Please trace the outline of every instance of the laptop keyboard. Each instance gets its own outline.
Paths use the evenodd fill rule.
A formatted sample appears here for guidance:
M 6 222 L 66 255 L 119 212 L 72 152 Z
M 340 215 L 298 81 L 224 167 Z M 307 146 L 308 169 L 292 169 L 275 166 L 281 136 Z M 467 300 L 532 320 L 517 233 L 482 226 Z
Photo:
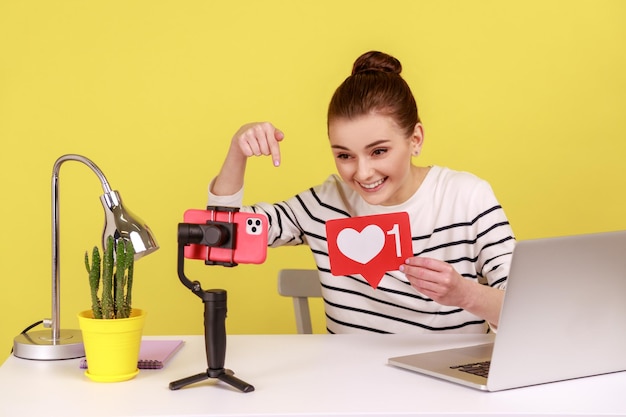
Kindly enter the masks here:
M 485 362 L 480 362 L 460 365 L 452 366 L 449 368 L 469 373 L 475 375 L 487 378 L 489 371 L 490 361 L 483 361 Z

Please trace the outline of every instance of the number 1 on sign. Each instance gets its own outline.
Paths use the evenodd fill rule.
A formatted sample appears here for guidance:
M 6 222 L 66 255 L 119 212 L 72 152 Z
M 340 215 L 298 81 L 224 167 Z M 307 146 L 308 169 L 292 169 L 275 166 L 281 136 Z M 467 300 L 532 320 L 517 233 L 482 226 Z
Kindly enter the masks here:
M 400 239 L 399 226 L 398 224 L 394 224 L 392 228 L 388 232 L 387 230 L 387 235 L 395 235 L 395 237 L 396 257 L 401 257 L 402 255 L 401 250 Z

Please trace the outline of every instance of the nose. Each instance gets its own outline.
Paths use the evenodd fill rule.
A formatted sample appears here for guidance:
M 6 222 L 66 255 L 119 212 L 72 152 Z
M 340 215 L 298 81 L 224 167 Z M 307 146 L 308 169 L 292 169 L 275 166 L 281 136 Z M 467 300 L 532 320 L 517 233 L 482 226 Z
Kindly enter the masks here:
M 369 179 L 372 175 L 374 170 L 372 164 L 368 159 L 364 158 L 359 158 L 357 162 L 356 179 L 362 181 Z

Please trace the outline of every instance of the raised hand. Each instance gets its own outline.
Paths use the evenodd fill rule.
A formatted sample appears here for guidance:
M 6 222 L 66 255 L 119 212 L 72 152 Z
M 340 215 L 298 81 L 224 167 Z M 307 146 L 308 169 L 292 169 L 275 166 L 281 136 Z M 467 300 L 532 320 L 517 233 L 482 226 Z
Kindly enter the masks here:
M 244 125 L 236 132 L 231 141 L 230 147 L 221 169 L 211 186 L 211 192 L 217 195 L 232 195 L 236 193 L 243 187 L 247 158 L 254 156 L 271 156 L 274 166 L 279 166 L 281 162 L 280 148 L 279 144 L 284 138 L 284 134 L 272 124 L 268 122 L 261 122 L 259 123 L 251 123 Z
M 272 124 L 268 122 L 261 122 L 259 123 L 251 123 L 244 125 L 237 131 L 233 137 L 231 146 L 236 146 L 246 157 L 267 155 L 271 155 L 274 166 L 280 166 L 280 151 L 279 142 L 283 140 L 284 136 L 283 132 L 278 129 Z

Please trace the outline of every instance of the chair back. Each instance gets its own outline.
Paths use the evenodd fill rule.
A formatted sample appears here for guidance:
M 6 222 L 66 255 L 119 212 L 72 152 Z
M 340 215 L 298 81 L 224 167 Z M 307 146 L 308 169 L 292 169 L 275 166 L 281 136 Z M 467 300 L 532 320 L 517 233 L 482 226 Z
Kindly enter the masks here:
M 312 325 L 308 297 L 322 297 L 321 286 L 317 270 L 309 269 L 284 269 L 279 271 L 278 280 L 278 291 L 280 295 L 292 297 L 293 301 L 297 331 L 301 334 L 312 334 Z

